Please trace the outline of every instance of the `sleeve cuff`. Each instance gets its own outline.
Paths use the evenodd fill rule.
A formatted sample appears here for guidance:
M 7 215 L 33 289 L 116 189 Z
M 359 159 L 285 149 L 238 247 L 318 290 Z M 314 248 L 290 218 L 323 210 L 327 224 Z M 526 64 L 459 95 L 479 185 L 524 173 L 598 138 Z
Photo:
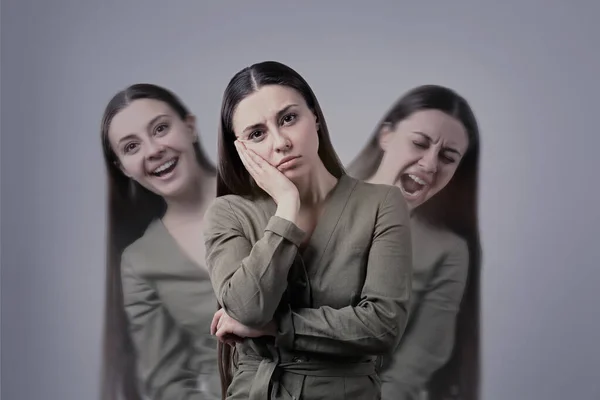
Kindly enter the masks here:
M 277 334 L 275 338 L 275 344 L 277 347 L 284 348 L 288 350 L 293 350 L 294 338 L 294 327 L 293 323 L 292 312 L 288 305 L 288 310 L 284 313 L 280 314 L 277 321 L 278 326 L 278 330 Z
M 272 216 L 269 221 L 265 229 L 279 235 L 288 240 L 294 244 L 299 248 L 305 236 L 305 232 L 298 227 L 290 221 L 277 216 Z

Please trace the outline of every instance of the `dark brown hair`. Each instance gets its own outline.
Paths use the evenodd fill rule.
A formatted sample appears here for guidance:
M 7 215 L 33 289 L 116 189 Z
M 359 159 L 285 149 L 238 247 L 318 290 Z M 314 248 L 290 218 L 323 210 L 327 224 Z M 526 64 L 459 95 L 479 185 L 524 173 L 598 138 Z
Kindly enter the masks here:
M 103 344 L 103 360 L 101 384 L 101 400 L 123 399 L 128 400 L 141 400 L 136 372 L 134 348 L 128 333 L 128 322 L 124 307 L 120 262 L 123 250 L 141 236 L 152 220 L 162 217 L 166 209 L 166 204 L 163 198 L 145 188 L 122 173 L 117 157 L 110 145 L 108 137 L 109 128 L 114 116 L 134 101 L 140 99 L 152 99 L 164 102 L 172 108 L 182 120 L 191 114 L 179 98 L 167 89 L 151 84 L 135 84 L 115 94 L 106 107 L 101 124 L 101 140 L 107 175 L 108 200 L 106 286 Z M 210 174 L 217 173 L 215 168 L 198 141 L 195 146 L 196 159 L 201 168 Z
M 441 111 L 461 122 L 465 128 L 469 139 L 469 146 L 454 175 L 446 187 L 426 202 L 415 209 L 415 214 L 433 224 L 453 231 L 468 242 L 470 257 L 468 279 L 457 320 L 457 326 L 454 349 L 450 360 L 434 374 L 428 385 L 430 400 L 439 400 L 455 397 L 457 390 L 461 399 L 474 400 L 479 399 L 480 353 L 480 280 L 481 250 L 478 219 L 478 184 L 480 139 L 478 124 L 472 110 L 467 101 L 453 90 L 439 85 L 424 85 L 415 88 L 403 95 L 388 111 L 377 125 L 366 146 L 352 162 L 348 168 L 348 173 L 358 179 L 367 179 L 373 176 L 379 167 L 384 153 L 379 144 L 379 138 L 382 128 L 386 125 L 394 127 L 401 121 L 418 111 L 425 110 L 436 110 Z
M 277 85 L 284 86 L 294 89 L 300 93 L 308 106 L 316 116 L 319 123 L 318 135 L 319 139 L 319 156 L 327 170 L 338 179 L 346 172 L 335 151 L 331 142 L 327 125 L 320 106 L 312 90 L 308 84 L 296 71 L 285 65 L 274 61 L 267 61 L 252 65 L 241 70 L 231 79 L 225 90 L 221 108 L 218 143 L 217 197 L 232 194 L 254 198 L 267 195 L 258 186 L 245 168 L 240 159 L 234 144 L 236 138 L 233 129 L 233 116 L 236 108 L 243 99 L 267 85 Z M 219 370 L 221 376 L 223 399 L 225 399 L 227 390 L 232 378 L 231 364 L 234 355 L 232 349 L 229 345 L 223 345 L 219 341 Z

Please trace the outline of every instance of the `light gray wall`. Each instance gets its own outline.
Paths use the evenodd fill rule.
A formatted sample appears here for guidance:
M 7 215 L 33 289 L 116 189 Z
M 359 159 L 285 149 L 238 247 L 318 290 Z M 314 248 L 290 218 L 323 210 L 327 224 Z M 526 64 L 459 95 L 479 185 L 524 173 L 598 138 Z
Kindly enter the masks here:
M 596 164 L 600 148 L 597 120 L 600 66 L 598 17 L 600 8 L 595 1 L 560 2 L 555 0 L 487 2 L 472 1 L 304 2 L 256 2 L 3 0 L 1 13 L 2 103 L 1 127 L 2 395 L 3 399 L 94 399 L 98 390 L 104 277 L 105 184 L 98 129 L 105 102 L 117 91 L 132 83 L 144 81 L 165 85 L 179 94 L 198 116 L 205 146 L 215 155 L 217 118 L 222 92 L 234 72 L 254 62 L 272 58 L 290 64 L 310 82 L 322 104 L 336 147 L 345 163 L 356 154 L 380 116 L 403 91 L 423 83 L 441 83 L 455 88 L 471 101 L 482 127 L 481 226 L 484 249 L 483 400 L 600 399 L 600 327 L 597 296 L 600 273 L 598 254 L 600 190 Z

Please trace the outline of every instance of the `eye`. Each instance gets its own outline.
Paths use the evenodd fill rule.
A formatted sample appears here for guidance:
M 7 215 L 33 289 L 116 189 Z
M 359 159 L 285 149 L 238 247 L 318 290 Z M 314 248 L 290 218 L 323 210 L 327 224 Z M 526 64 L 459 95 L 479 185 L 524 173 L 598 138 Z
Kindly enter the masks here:
M 282 118 L 283 125 L 288 125 L 292 124 L 297 118 L 297 116 L 295 113 L 291 113 L 286 115 Z
M 166 123 L 160 123 L 155 127 L 154 132 L 156 134 L 163 134 L 167 132 L 169 127 L 170 126 Z
M 127 142 L 123 148 L 123 152 L 124 154 L 128 154 L 136 150 L 138 144 L 134 142 L 129 142 L 128 144 Z
M 417 141 L 413 141 L 413 143 L 416 147 L 424 149 L 429 148 L 428 143 L 424 142 Z
M 446 154 L 440 154 L 440 159 L 445 163 L 450 164 L 455 162 L 456 160 L 452 157 L 451 157 Z
M 256 140 L 261 138 L 262 136 L 260 135 L 264 132 L 260 130 L 255 130 L 248 135 L 248 139 L 251 140 Z

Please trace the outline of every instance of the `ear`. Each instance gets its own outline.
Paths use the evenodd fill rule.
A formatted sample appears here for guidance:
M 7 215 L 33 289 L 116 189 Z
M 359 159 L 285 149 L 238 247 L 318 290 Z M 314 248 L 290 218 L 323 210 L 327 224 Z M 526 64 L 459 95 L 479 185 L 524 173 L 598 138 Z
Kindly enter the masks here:
M 388 145 L 391 139 L 394 132 L 392 124 L 388 122 L 384 122 L 381 126 L 381 127 L 377 135 L 377 139 L 380 147 L 384 152 L 387 151 Z
M 194 143 L 198 141 L 198 134 L 196 126 L 196 118 L 194 115 L 190 114 L 185 118 L 184 122 L 188 129 Z
M 316 128 L 317 130 L 318 131 L 320 127 L 320 122 L 317 115 L 316 111 L 312 108 L 310 108 L 310 110 L 313 116 L 315 123 Z

